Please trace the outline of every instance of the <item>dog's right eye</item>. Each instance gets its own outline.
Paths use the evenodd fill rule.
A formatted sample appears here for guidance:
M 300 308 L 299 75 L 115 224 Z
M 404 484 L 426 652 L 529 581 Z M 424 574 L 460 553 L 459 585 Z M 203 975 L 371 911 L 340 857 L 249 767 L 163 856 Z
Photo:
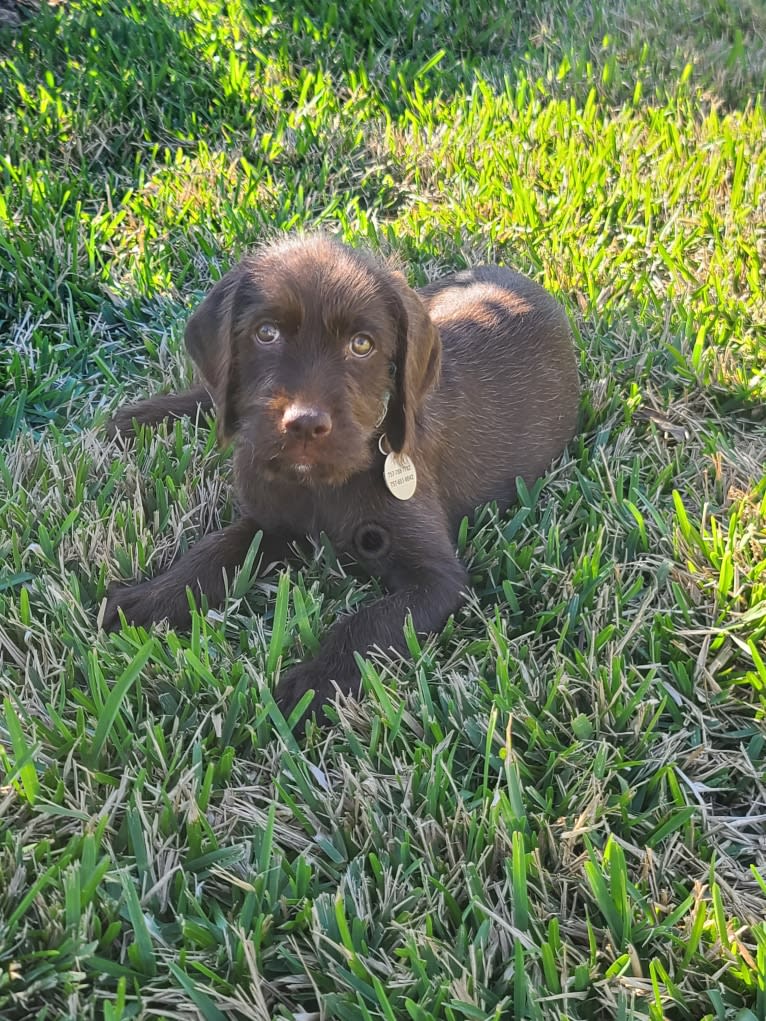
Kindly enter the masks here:
M 271 344 L 277 341 L 280 336 L 280 332 L 278 328 L 275 324 L 268 322 L 264 322 L 255 328 L 255 338 L 261 344 Z

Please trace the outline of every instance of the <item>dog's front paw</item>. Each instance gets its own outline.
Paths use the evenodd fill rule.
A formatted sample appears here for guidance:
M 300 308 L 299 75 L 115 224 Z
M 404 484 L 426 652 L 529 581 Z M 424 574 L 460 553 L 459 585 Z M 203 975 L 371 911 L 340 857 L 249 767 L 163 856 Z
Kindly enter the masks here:
M 324 706 L 333 700 L 338 689 L 344 694 L 358 694 L 360 686 L 360 677 L 355 665 L 339 669 L 335 666 L 323 664 L 321 658 L 292 667 L 283 674 L 275 694 L 275 699 L 285 717 L 289 715 L 307 692 L 313 690 L 314 696 L 305 711 L 305 715 L 315 714 L 320 722 L 325 719 Z
M 136 418 L 136 411 L 135 406 L 130 405 L 118 409 L 112 417 L 105 422 L 104 429 L 106 436 L 110 439 L 115 439 L 118 435 L 124 440 L 135 438 L 136 428 L 134 424 L 134 418 Z
M 123 610 L 127 623 L 146 627 L 154 622 L 154 601 L 147 589 L 147 582 L 132 585 L 112 584 L 107 591 L 107 600 L 102 620 L 102 627 L 106 632 L 119 630 L 121 625 L 119 610 Z
M 190 619 L 189 607 L 185 592 L 181 593 L 168 591 L 168 586 L 161 583 L 161 579 L 151 579 L 134 585 L 111 585 L 107 593 L 107 600 L 102 622 L 102 626 L 105 631 L 118 631 L 121 625 L 119 611 L 121 609 L 128 623 L 147 628 L 152 624 L 166 619 L 174 627 L 184 626 Z

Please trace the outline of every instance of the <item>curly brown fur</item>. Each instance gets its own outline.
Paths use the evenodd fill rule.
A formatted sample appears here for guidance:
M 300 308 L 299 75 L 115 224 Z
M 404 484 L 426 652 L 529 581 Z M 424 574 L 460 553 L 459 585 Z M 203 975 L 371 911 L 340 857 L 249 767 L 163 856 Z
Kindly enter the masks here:
M 217 283 L 187 324 L 186 345 L 204 384 L 182 394 L 160 395 L 118 412 L 112 428 L 130 432 L 132 420 L 149 423 L 215 406 L 220 437 L 233 440 L 236 490 L 242 518 L 227 529 L 206 537 L 164 575 L 110 593 L 104 618 L 106 627 L 117 627 L 119 606 L 136 624 L 167 618 L 176 627 L 188 623 L 187 586 L 213 604 L 225 598 L 224 576 L 242 562 L 256 529 L 264 531 L 263 564 L 284 559 L 293 540 L 326 533 L 338 551 L 351 553 L 364 568 L 382 579 L 390 594 L 335 624 L 315 658 L 286 671 L 277 694 L 286 710 L 313 688 L 316 708 L 332 696 L 335 683 L 343 692 L 358 692 L 360 680 L 354 654 L 378 648 L 406 653 L 402 626 L 409 611 L 418 632 L 438 631 L 463 600 L 468 575 L 455 553 L 455 535 L 461 519 L 492 500 L 504 509 L 513 501 L 517 476 L 530 482 L 542 474 L 575 433 L 580 392 L 570 328 L 563 310 L 545 290 L 524 276 L 497 266 L 477 267 L 437 281 L 418 291 L 369 255 L 322 236 L 285 240 L 245 259 Z M 379 440 L 384 433 L 389 447 L 410 456 L 417 470 L 417 488 L 411 500 L 398 500 L 386 489 Z

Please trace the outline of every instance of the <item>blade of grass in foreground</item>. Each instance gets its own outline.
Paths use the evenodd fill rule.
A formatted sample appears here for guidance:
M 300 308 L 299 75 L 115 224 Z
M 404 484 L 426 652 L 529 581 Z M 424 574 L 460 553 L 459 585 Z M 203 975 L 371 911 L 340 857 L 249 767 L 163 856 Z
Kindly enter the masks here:
M 128 693 L 151 656 L 155 646 L 155 640 L 154 636 L 146 641 L 115 684 L 110 693 L 95 732 L 90 749 L 89 760 L 93 767 L 96 763 L 109 735 L 120 708 Z
M 131 964 L 143 974 L 151 976 L 156 975 L 156 962 L 151 938 L 138 896 L 131 880 L 125 873 L 121 871 L 120 878 L 128 913 L 133 930 L 134 942 L 128 949 L 128 954 Z
M 17 773 L 23 793 L 29 803 L 33 805 L 37 799 L 39 785 L 36 768 L 33 759 L 33 749 L 26 741 L 20 721 L 10 700 L 5 697 L 4 706 L 6 724 L 11 740 L 14 756 L 14 763 L 9 763 L 11 774 Z
M 168 968 L 192 1000 L 205 1021 L 226 1021 L 226 1016 L 218 1009 L 210 998 L 198 988 L 191 977 L 175 964 L 171 962 Z
M 280 576 L 275 604 L 272 633 L 269 648 L 266 667 L 267 676 L 271 677 L 274 673 L 287 641 L 286 627 L 288 614 L 290 582 L 288 571 L 284 571 Z

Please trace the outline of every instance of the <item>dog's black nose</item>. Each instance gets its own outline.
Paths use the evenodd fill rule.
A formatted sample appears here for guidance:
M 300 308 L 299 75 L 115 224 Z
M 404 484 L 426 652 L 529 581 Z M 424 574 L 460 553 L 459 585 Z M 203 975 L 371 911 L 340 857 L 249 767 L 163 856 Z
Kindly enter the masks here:
M 288 407 L 284 413 L 282 420 L 282 429 L 297 439 L 310 440 L 317 440 L 326 437 L 332 431 L 332 420 L 328 412 L 318 408 L 293 404 Z

